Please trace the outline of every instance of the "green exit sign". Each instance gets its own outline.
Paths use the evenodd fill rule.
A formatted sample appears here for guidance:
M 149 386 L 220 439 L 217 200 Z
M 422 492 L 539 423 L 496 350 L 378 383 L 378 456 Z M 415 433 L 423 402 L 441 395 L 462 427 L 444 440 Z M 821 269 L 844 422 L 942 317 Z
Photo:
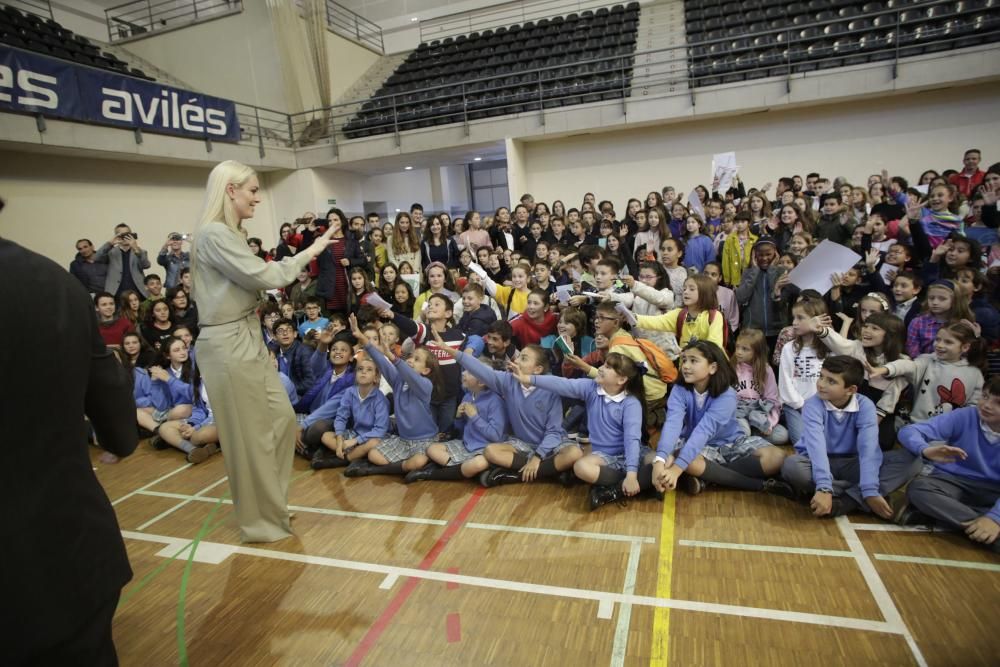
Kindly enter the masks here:
M 327 200 L 327 204 L 330 206 L 334 206 L 338 203 L 336 198 L 331 198 Z

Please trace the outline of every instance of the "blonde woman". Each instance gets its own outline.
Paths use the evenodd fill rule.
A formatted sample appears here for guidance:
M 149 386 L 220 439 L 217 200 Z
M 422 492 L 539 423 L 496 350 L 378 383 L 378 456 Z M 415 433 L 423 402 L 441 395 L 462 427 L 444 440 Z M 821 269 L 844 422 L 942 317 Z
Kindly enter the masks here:
M 287 286 L 329 245 L 333 227 L 314 241 L 312 245 L 281 261 L 267 262 L 253 255 L 247 244 L 242 222 L 253 217 L 255 207 L 261 200 L 258 178 L 252 169 L 232 160 L 219 163 L 209 175 L 203 211 L 197 226 L 191 253 L 193 285 L 192 295 L 198 303 L 201 332 L 198 342 L 198 363 L 216 419 L 220 440 L 225 444 L 225 466 L 243 542 L 271 542 L 291 536 L 287 492 L 295 445 L 296 421 L 292 407 L 267 352 L 256 313 L 260 291 Z

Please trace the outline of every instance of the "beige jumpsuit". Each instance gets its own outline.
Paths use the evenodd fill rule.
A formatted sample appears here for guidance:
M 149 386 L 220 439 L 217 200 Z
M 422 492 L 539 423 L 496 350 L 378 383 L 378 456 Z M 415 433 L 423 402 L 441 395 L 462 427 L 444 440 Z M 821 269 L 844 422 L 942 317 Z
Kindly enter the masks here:
M 201 332 L 197 341 L 197 362 L 213 407 L 242 542 L 271 542 L 292 535 L 286 497 L 294 454 L 296 420 L 289 399 L 269 358 L 256 312 L 260 290 L 284 287 L 293 282 L 310 259 L 305 252 L 279 262 L 266 262 L 252 254 L 244 236 L 220 222 L 207 223 L 192 242 L 193 299 L 197 302 Z

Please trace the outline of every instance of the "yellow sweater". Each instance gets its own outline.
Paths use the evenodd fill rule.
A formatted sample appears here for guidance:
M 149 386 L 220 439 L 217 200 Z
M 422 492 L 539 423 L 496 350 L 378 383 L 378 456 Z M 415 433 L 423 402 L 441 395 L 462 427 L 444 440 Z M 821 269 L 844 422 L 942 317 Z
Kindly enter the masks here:
M 713 342 L 721 349 L 725 350 L 723 329 L 726 320 L 720 311 L 710 320 L 710 311 L 702 311 L 696 317 L 694 321 L 685 323 L 682 334 L 678 339 L 679 346 L 683 348 L 691 338 Z M 678 319 L 682 309 L 676 308 L 662 315 L 654 316 L 638 316 L 637 328 L 653 331 L 664 331 L 671 332 L 676 334 L 678 329 Z
M 507 307 L 508 300 L 510 300 L 509 314 L 518 314 L 526 311 L 526 303 L 530 290 L 525 289 L 517 291 L 514 287 L 497 284 L 494 297 L 502 310 Z M 513 292 L 513 298 L 511 299 L 511 292 Z

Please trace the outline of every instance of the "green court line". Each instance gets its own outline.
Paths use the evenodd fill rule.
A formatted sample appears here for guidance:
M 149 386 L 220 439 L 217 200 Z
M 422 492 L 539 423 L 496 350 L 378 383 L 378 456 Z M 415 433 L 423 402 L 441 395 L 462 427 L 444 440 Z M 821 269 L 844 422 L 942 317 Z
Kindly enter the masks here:
M 189 579 L 198 545 L 204 538 L 219 526 L 227 520 L 219 520 L 214 526 L 209 527 L 209 522 L 231 493 L 227 491 L 212 508 L 205 518 L 199 531 L 192 543 L 181 579 L 178 597 L 177 610 L 177 638 L 179 657 L 179 664 L 183 667 L 188 667 L 189 663 L 187 653 L 185 629 L 186 597 Z M 297 475 L 289 480 L 289 486 L 300 478 L 315 473 L 311 468 Z
M 187 654 L 185 631 L 185 619 L 186 595 L 194 558 L 199 542 L 210 533 L 209 525 L 210 521 L 228 496 L 230 492 L 226 492 L 216 503 L 205 518 L 194 540 L 190 545 L 190 549 L 180 583 L 177 607 L 177 637 L 179 656 L 179 663 L 184 667 L 189 665 Z M 222 524 L 221 520 L 215 527 Z

